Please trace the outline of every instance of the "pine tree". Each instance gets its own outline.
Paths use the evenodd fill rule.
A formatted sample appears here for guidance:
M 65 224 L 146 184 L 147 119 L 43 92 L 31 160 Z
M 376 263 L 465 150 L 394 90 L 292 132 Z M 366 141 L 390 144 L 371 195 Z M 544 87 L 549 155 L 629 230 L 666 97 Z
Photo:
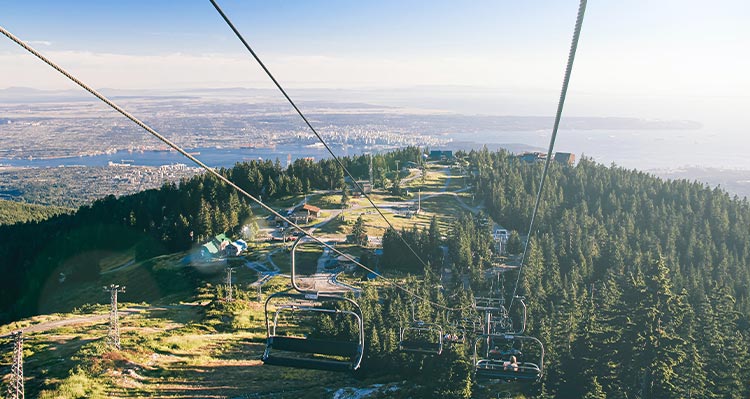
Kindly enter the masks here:
M 682 322 L 682 314 L 685 310 L 684 298 L 673 293 L 667 268 L 662 257 L 647 265 L 647 270 L 642 279 L 636 280 L 633 288 L 639 293 L 640 301 L 638 305 L 639 311 L 636 315 L 636 329 L 634 361 L 638 375 L 639 390 L 637 390 L 643 398 L 680 398 L 680 390 L 677 384 L 675 369 L 688 356 L 685 352 L 686 341 L 677 334 Z
M 349 207 L 350 199 L 348 192 L 348 188 L 345 187 L 342 191 L 342 193 L 340 203 L 342 209 L 346 209 Z
M 359 215 L 352 229 L 353 242 L 359 245 L 365 245 L 367 241 L 367 236 L 363 218 L 362 215 Z
M 607 395 L 604 392 L 602 386 L 598 382 L 596 376 L 593 376 L 589 384 L 588 388 L 586 392 L 583 396 L 582 399 L 606 399 Z

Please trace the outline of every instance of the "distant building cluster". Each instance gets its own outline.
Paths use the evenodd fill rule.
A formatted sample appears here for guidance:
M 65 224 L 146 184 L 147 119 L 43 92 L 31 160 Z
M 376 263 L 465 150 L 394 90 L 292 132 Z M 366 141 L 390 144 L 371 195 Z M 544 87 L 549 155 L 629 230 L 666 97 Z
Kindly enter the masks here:
M 134 166 L 126 161 L 116 163 L 110 161 L 107 166 L 112 170 L 117 172 L 112 177 L 112 184 L 113 188 L 123 184 L 131 186 L 134 188 L 149 187 L 154 187 L 169 181 L 178 181 L 182 178 L 192 176 L 200 172 L 200 168 L 188 167 L 187 165 L 179 163 L 156 167 Z
M 541 152 L 526 152 L 516 156 L 519 159 L 524 162 L 529 163 L 545 162 L 548 154 Z M 553 155 L 553 161 L 568 166 L 573 166 L 575 163 L 575 154 L 563 152 L 558 152 Z

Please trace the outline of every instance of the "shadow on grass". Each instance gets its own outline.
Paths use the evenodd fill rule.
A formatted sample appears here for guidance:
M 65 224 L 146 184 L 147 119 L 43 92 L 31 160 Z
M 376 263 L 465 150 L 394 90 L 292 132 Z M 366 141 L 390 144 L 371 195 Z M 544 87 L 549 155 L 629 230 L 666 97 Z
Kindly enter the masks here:
M 347 381 L 351 376 L 329 372 L 295 369 L 262 365 L 260 358 L 265 347 L 263 343 L 253 342 L 247 338 L 223 344 L 221 352 L 206 360 L 195 359 L 165 364 L 163 368 L 143 372 L 143 388 L 151 392 L 150 397 L 189 398 L 240 397 L 316 398 L 323 397 L 329 387 L 341 384 L 342 380 Z
M 72 357 L 85 345 L 100 338 L 82 338 L 77 336 L 71 338 L 63 337 L 43 340 L 48 342 L 37 342 L 34 338 L 27 340 L 25 345 L 33 354 L 26 354 L 24 358 L 25 374 L 26 379 L 24 388 L 26 396 L 31 398 L 38 397 L 41 391 L 53 389 L 58 385 L 60 381 L 68 377 L 70 370 L 79 362 L 72 360 Z

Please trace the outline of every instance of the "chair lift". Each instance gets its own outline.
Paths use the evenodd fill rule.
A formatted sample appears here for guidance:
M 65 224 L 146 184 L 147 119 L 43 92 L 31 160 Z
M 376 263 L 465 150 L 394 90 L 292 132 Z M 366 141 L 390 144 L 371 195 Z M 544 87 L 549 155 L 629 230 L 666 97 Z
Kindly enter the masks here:
M 507 310 L 504 305 L 504 298 L 482 297 L 476 297 L 474 307 L 476 310 L 485 312 L 485 316 L 482 320 L 482 330 L 479 334 L 501 334 L 512 333 L 513 325 L 512 320 Z
M 446 330 L 447 331 L 444 337 L 444 342 L 447 344 L 462 344 L 466 342 L 467 334 L 466 328 L 465 328 L 456 322 L 448 326 Z
M 481 316 L 477 315 L 476 317 L 467 317 L 460 320 L 460 325 L 464 330 L 473 334 L 482 334 L 484 331 L 484 325 Z
M 444 343 L 448 345 L 455 344 L 462 344 L 466 342 L 467 336 L 467 327 L 465 323 L 461 320 L 456 320 L 450 323 L 449 313 L 447 310 L 445 318 L 446 322 L 446 326 L 444 338 Z
M 291 279 L 293 292 L 289 290 L 273 294 L 266 300 L 264 309 L 267 332 L 266 348 L 262 356 L 263 363 L 269 365 L 336 371 L 352 371 L 358 369 L 362 360 L 364 348 L 364 328 L 361 308 L 354 300 L 331 293 L 308 291 L 300 288 L 296 279 L 295 256 L 297 245 L 304 240 L 299 239 L 295 242 L 291 250 Z M 317 318 L 332 316 L 336 320 L 347 318 L 352 322 L 354 338 L 342 340 L 337 338 L 325 339 L 311 338 L 304 334 L 282 335 L 281 330 L 288 326 L 284 322 L 287 316 L 301 315 Z M 269 310 L 269 303 L 281 299 L 283 302 L 276 306 L 274 311 Z
M 516 380 L 527 381 L 537 381 L 543 376 L 543 368 L 544 348 L 541 342 L 534 337 L 508 334 L 504 335 L 494 334 L 487 334 L 479 336 L 475 343 L 474 353 L 475 373 L 476 378 L 481 379 L 512 381 Z M 516 347 L 522 347 L 523 342 L 531 342 L 538 347 L 539 355 L 537 361 L 530 361 L 524 358 L 524 353 Z M 495 357 L 489 347 L 497 347 L 503 345 L 505 350 L 499 351 Z M 482 357 L 478 356 L 480 352 L 479 346 L 484 342 L 488 343 Z M 515 357 L 516 363 L 511 362 L 511 357 Z
M 475 375 L 477 379 L 482 379 L 512 381 L 538 381 L 543 376 L 544 347 L 540 341 L 536 338 L 524 335 L 526 324 L 526 306 L 522 297 L 516 297 L 523 306 L 523 325 L 519 331 L 500 334 L 488 332 L 479 336 L 475 341 L 474 350 Z M 522 350 L 524 343 L 531 343 L 535 348 L 538 355 L 535 362 L 527 359 L 528 353 L 524 354 Z M 516 362 L 511 362 L 514 357 Z
M 413 321 L 410 325 L 401 327 L 399 337 L 399 351 L 406 352 L 419 353 L 441 355 L 443 348 L 443 329 L 440 325 L 433 323 L 429 323 L 416 319 L 414 309 L 414 303 L 412 303 L 412 317 Z

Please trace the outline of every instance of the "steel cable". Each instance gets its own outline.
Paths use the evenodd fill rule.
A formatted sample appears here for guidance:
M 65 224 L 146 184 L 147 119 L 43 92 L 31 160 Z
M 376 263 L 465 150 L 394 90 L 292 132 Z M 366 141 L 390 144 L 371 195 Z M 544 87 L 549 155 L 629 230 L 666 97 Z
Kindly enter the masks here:
M 523 267 L 533 230 L 534 221 L 540 205 L 543 189 L 550 164 L 564 104 L 566 97 L 580 35 L 586 7 L 588 0 L 580 0 L 577 17 L 570 49 L 561 92 L 559 100 L 547 155 L 537 194 L 533 211 L 530 220 L 529 229 L 524 246 L 511 301 L 508 310 L 512 309 L 517 292 Z
M 308 127 L 323 145 L 336 162 L 341 167 L 357 188 L 365 197 L 388 225 L 392 229 L 394 230 L 400 239 L 407 247 L 420 263 L 426 268 L 428 267 L 426 263 L 417 253 L 409 243 L 405 240 L 403 236 L 392 224 L 375 204 L 363 188 L 335 154 L 330 147 L 321 136 L 287 93 L 255 52 L 216 2 L 215 0 L 209 0 L 227 24 L 261 67 Z

